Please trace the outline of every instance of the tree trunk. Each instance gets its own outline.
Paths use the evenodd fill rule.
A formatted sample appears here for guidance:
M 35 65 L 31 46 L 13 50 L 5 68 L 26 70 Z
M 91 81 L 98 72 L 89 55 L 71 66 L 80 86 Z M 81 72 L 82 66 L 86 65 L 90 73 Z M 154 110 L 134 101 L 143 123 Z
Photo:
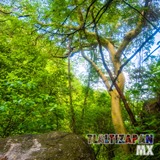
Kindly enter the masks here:
M 111 94 L 111 111 L 112 119 L 114 126 L 116 132 L 119 133 L 123 134 L 126 133 L 126 128 L 125 130 L 124 124 L 122 118 L 120 103 L 120 98 L 116 90 L 113 90 Z
M 107 78 L 104 74 L 98 67 L 95 63 L 86 56 L 85 57 L 84 53 L 82 49 L 82 55 L 94 68 L 103 81 L 103 82 L 109 93 L 111 97 L 111 112 L 113 125 L 115 130 L 116 134 L 126 134 L 126 130 L 124 125 L 121 112 L 120 101 L 120 96 L 116 89 L 114 89 L 111 91 L 109 91 L 110 87 L 110 86 L 109 82 Z M 122 71 L 117 79 L 118 84 L 117 82 L 118 87 L 123 94 L 123 90 L 125 82 L 125 78 Z M 115 75 L 118 71 L 120 67 L 120 62 L 118 61 L 117 63 L 113 58 L 112 60 L 114 63 Z M 129 153 L 129 149 L 128 145 L 120 145 L 125 152 L 125 153 Z
M 111 113 L 113 125 L 116 132 L 116 134 L 126 134 L 126 130 L 124 125 L 121 111 L 120 101 L 120 97 L 116 90 L 113 90 L 111 93 Z M 124 153 L 129 153 L 129 146 L 124 144 L 125 145 L 121 145 L 122 149 L 126 152 Z

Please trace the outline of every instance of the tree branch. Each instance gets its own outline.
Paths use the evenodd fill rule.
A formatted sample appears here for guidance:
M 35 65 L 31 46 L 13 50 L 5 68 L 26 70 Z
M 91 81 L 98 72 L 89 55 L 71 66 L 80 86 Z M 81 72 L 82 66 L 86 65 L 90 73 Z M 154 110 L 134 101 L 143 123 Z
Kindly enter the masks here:
M 97 24 L 103 15 L 109 7 L 113 0 L 110 0 L 106 2 L 106 4 L 99 11 L 96 16 L 92 23 L 94 23 L 94 25 Z M 103 10 L 103 12 L 100 14 L 101 10 Z M 98 17 L 99 14 L 101 15 Z M 97 17 L 99 18 L 97 19 Z M 97 19 L 97 20 L 96 20 Z
M 107 3 L 103 5 L 97 13 L 93 20 L 92 19 L 92 23 L 91 21 L 87 26 L 90 26 L 93 22 L 94 25 L 97 24 L 102 17 L 103 15 L 106 11 L 112 2 L 114 0 L 110 0 L 106 2 Z M 91 5 L 89 7 L 92 5 L 92 2 Z M 94 4 L 94 1 L 93 2 Z M 89 9 L 90 9 L 91 8 L 89 8 Z M 102 13 L 101 14 L 101 12 L 102 12 Z
M 80 28 L 84 27 L 83 24 L 84 24 L 84 20 L 82 12 L 80 6 L 78 5 L 78 1 L 76 0 L 74 0 L 75 4 L 79 7 L 77 8 L 78 12 L 78 16 L 80 27 Z
M 122 64 L 117 74 L 117 75 L 114 80 L 112 84 L 110 89 L 112 89 L 112 88 L 114 84 L 118 78 L 118 77 L 122 71 L 122 70 L 124 67 L 125 66 L 130 62 L 128 61 L 132 61 L 131 60 L 136 54 L 140 52 L 140 50 L 144 47 L 146 43 L 148 43 L 150 39 L 151 39 L 160 31 L 160 27 L 158 28 L 157 29 L 149 38 L 147 38 L 137 50 L 130 58 L 128 58 L 124 64 Z
M 138 125 L 137 124 L 136 120 L 133 113 L 130 108 L 128 103 L 124 95 L 122 90 L 115 81 L 114 85 L 118 93 L 124 104 L 124 106 L 127 111 L 131 121 L 134 126 Z M 109 75 L 112 82 L 113 84 L 114 78 L 110 70 L 105 61 L 102 48 L 99 38 L 98 31 L 97 32 L 97 28 L 95 25 L 95 31 L 97 35 L 97 40 L 99 44 L 99 48 L 102 59 L 103 65 Z M 112 90 L 107 90 L 110 91 Z
M 13 12 L 8 12 L 4 11 L 1 9 L 0 8 L 0 12 L 4 14 L 8 14 L 7 15 L 12 13 Z
M 146 14 L 143 14 L 137 9 L 128 3 L 124 0 L 122 1 L 129 6 L 131 8 L 141 15 L 154 29 L 158 28 L 149 20 L 147 18 L 145 15 Z M 147 1 L 145 5 L 147 6 L 147 2 L 148 3 Z
M 143 61 L 143 62 L 147 60 L 154 52 L 160 48 L 160 45 L 157 47 L 148 55 L 147 56 Z
M 138 22 L 137 27 L 133 30 L 129 31 L 125 36 L 123 40 L 116 53 L 116 58 L 119 59 L 120 59 L 120 58 L 122 54 L 122 53 L 130 42 L 140 33 L 142 26 L 142 22 L 140 22 L 142 21 Z
M 84 21 L 84 28 L 87 20 L 87 19 L 90 9 L 92 6 L 97 0 L 93 0 L 87 9 L 87 10 Z
M 122 53 L 130 42 L 140 33 L 145 21 L 144 14 L 145 16 L 145 11 L 142 11 L 139 17 L 139 20 L 137 24 L 136 28 L 128 32 L 125 36 L 122 42 L 117 51 L 116 56 L 118 60 L 121 56 L 122 54 Z M 148 7 L 148 0 L 146 0 L 145 7 Z M 128 2 L 127 4 L 129 5 Z
M 115 52 L 114 47 L 110 39 L 102 38 L 104 37 L 99 36 L 99 40 L 100 40 L 102 46 L 108 50 L 109 52 L 110 53 L 115 55 Z M 87 36 L 88 40 L 93 39 L 95 39 L 94 43 L 97 43 L 98 44 L 97 40 L 97 36 L 94 32 L 90 32 L 86 31 L 85 32 Z
M 84 54 L 83 47 L 81 50 L 81 53 L 84 59 L 86 59 L 94 68 L 103 81 L 107 89 L 108 91 L 110 87 L 109 82 L 107 78 L 104 74 L 93 61 Z

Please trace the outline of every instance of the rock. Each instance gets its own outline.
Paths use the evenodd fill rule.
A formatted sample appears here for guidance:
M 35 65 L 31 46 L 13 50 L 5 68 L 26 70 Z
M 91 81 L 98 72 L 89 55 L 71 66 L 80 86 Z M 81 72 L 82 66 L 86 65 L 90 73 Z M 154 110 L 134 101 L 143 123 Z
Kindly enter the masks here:
M 48 133 L 37 135 L 25 135 L 6 138 L 1 138 L 0 141 L 0 160 L 94 160 L 95 158 L 93 151 L 87 143 L 87 141 L 83 138 L 82 137 L 75 134 L 70 133 L 54 132 L 50 132 L 52 133 Z

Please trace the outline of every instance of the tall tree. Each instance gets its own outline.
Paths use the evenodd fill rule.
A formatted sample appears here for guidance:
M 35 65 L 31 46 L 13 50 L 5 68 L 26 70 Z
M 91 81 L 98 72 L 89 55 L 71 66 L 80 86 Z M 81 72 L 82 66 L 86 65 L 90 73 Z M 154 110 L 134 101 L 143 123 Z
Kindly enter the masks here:
M 34 2 L 21 3 L 21 9 L 16 13 L 19 14 L 28 15 L 33 18 L 30 22 L 34 21 L 34 25 L 40 33 L 48 35 L 49 39 L 57 46 L 57 51 L 51 54 L 57 58 L 65 58 L 74 56 L 74 54 L 80 54 L 91 64 L 103 81 L 111 97 L 111 114 L 113 123 L 116 133 L 126 133 L 126 131 L 122 117 L 120 102 L 121 98 L 134 126 L 136 121 L 132 112 L 123 93 L 125 82 L 125 78 L 122 70 L 127 63 L 147 44 L 149 46 L 155 35 L 159 32 L 158 21 L 157 6 L 159 6 L 159 2 L 150 0 L 138 1 L 140 0 L 105 0 L 107 1 L 99 0 L 90 0 L 86 1 L 82 0 L 74 0 L 70 1 L 66 0 L 62 1 L 57 0 L 51 1 L 47 0 L 42 4 L 38 0 Z M 90 58 L 93 53 L 97 57 L 93 60 Z M 38 8 L 33 8 L 34 3 L 39 4 Z M 123 146 L 125 151 L 128 152 L 128 146 Z M 139 46 L 137 50 L 137 45 Z

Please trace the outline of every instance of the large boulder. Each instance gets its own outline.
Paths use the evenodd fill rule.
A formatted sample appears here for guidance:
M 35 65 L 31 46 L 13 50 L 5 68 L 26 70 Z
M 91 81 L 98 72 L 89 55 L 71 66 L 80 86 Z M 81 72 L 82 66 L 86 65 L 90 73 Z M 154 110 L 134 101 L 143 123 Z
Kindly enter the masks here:
M 0 142 L 0 160 L 93 160 L 95 159 L 94 154 L 92 150 L 85 139 L 75 134 L 70 133 L 54 132 L 50 132 L 52 133 L 48 133 L 37 135 L 25 135 L 6 138 L 2 139 L 1 137 Z

